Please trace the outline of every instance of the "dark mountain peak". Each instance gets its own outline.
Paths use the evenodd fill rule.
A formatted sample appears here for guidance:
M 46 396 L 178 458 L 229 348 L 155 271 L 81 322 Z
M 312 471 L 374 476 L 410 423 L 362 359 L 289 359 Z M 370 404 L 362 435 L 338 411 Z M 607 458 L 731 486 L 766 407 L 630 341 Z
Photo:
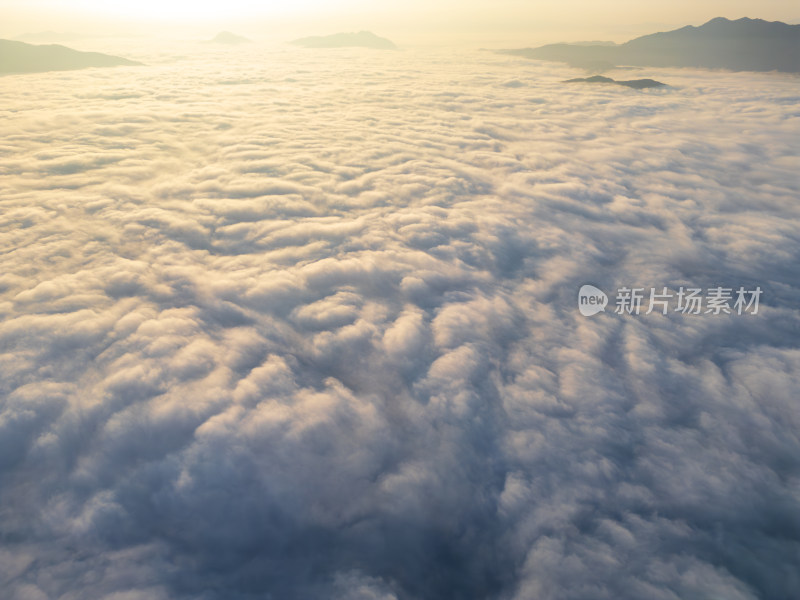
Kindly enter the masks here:
M 758 18 L 751 18 L 745 17 L 733 20 L 722 17 L 717 17 L 696 28 L 701 31 L 718 30 L 729 29 L 727 30 L 745 31 L 776 30 L 787 31 L 798 26 L 778 21 L 769 21 Z
M 600 46 L 550 45 L 532 49 L 506 51 L 506 53 L 533 58 L 558 61 L 581 67 L 595 65 L 630 65 L 639 66 L 712 68 L 739 71 L 767 71 L 800 72 L 800 26 L 749 18 L 743 18 L 733 21 L 719 16 L 698 27 L 688 26 L 671 31 L 655 33 L 636 38 L 618 46 Z
M 716 17 L 703 24 L 700 28 L 708 26 L 728 26 L 732 24 L 736 24 L 745 26 L 749 24 L 786 24 L 779 21 L 767 21 L 763 19 L 744 17 L 737 19 L 730 19 L 723 17 Z
M 727 24 L 733 22 L 733 21 L 724 17 L 717 17 L 708 21 L 708 22 L 701 26 L 702 27 L 710 26 L 721 25 Z M 743 20 L 750 20 L 745 18 Z
M 690 37 L 730 35 L 734 36 L 785 35 L 800 35 L 800 26 L 792 25 L 778 21 L 767 21 L 762 19 L 745 17 L 734 20 L 723 17 L 716 17 L 699 26 L 686 26 L 676 30 L 651 34 L 627 42 L 632 43 L 640 39 L 649 39 L 655 36 L 678 35 L 686 35 Z

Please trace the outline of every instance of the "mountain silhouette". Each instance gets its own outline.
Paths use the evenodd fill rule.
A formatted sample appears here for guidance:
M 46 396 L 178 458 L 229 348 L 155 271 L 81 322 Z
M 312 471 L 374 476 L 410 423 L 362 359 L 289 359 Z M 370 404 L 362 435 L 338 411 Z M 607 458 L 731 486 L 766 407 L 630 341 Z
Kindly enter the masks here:
M 87 34 L 83 33 L 68 32 L 42 31 L 40 32 L 32 32 L 17 36 L 17 40 L 29 43 L 50 44 L 57 44 L 66 43 L 88 39 L 94 39 L 104 37 L 100 35 Z
M 501 51 L 502 53 L 531 58 L 564 62 L 574 66 L 597 70 L 606 69 L 616 65 L 671 67 L 719 68 L 737 71 L 765 71 L 800 72 L 800 25 L 744 18 L 733 21 L 720 17 L 712 20 L 699 27 L 689 26 L 675 30 L 642 36 L 620 45 L 610 46 L 572 44 L 552 44 L 540 47 Z
M 581 78 L 575 78 L 564 81 L 566 83 L 582 82 L 591 83 L 608 83 L 638 89 L 661 87 L 665 86 L 667 84 L 651 79 L 644 79 L 620 81 L 615 80 L 611 78 L 600 76 L 591 76 L 593 77 Z
M 315 36 L 298 39 L 289 43 L 308 48 L 329 48 L 352 47 L 362 47 L 376 49 L 397 49 L 394 43 L 387 39 L 378 36 L 371 32 L 365 31 L 361 31 L 356 33 L 341 33 L 325 36 Z
M 230 45 L 237 45 L 247 43 L 251 43 L 251 40 L 245 37 L 237 35 L 227 31 L 223 31 L 218 34 L 212 39 L 207 41 L 208 43 L 212 43 Z
M 22 42 L 0 39 L 0 73 L 25 73 L 79 69 L 93 67 L 134 66 L 142 64 L 137 62 L 114 56 L 95 52 L 82 52 L 59 45 L 33 45 Z

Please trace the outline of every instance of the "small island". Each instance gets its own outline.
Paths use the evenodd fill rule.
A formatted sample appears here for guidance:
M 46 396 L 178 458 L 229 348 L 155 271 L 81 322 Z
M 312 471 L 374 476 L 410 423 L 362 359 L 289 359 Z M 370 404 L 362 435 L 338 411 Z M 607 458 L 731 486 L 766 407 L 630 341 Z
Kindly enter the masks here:
M 375 49 L 389 49 L 396 50 L 397 48 L 394 43 L 387 39 L 380 37 L 369 31 L 361 31 L 356 33 L 341 33 L 325 36 L 315 36 L 297 39 L 289 43 L 308 48 L 331 48 L 354 47 L 361 47 Z
M 574 83 L 578 82 L 593 83 L 602 83 L 619 85 L 635 89 L 641 89 L 661 87 L 667 86 L 663 83 L 652 79 L 643 79 L 620 81 L 615 80 L 611 78 L 598 75 L 584 78 L 575 78 L 564 81 L 566 83 Z
M 72 70 L 95 67 L 134 66 L 140 66 L 140 63 L 119 57 L 95 52 L 82 52 L 60 45 L 34 45 L 16 41 L 0 39 L 0 73 L 4 74 Z

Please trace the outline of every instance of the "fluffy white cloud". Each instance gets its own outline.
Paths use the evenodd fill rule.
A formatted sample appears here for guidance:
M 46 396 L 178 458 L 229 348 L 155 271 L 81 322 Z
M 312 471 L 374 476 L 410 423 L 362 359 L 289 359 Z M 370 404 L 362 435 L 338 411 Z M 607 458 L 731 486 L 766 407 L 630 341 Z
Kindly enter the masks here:
M 569 70 L 489 54 L 325 52 L 257 49 L 152 57 L 152 67 L 6 77 L 0 108 L 5 123 L 0 158 L 2 273 L 0 277 L 0 579 L 10 598 L 505 598 L 793 598 L 800 590 L 800 441 L 798 325 L 798 120 L 796 82 L 787 76 L 680 71 L 647 72 L 673 87 L 647 91 L 561 84 Z M 579 315 L 575 293 L 587 281 L 602 287 L 762 286 L 759 315 Z

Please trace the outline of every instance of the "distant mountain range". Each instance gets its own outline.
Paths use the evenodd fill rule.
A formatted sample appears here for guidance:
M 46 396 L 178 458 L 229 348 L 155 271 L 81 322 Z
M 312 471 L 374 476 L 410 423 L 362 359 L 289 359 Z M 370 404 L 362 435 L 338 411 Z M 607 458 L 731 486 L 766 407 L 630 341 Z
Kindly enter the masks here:
M 298 39 L 289 43 L 308 48 L 330 48 L 353 47 L 362 47 L 376 49 L 397 49 L 394 43 L 387 39 L 378 36 L 371 32 L 365 31 L 354 33 L 341 33 L 325 36 L 315 36 Z
M 667 84 L 651 79 L 643 79 L 620 81 L 598 75 L 585 78 L 575 78 L 564 81 L 566 83 L 584 82 L 589 83 L 600 83 L 613 84 L 638 89 L 661 87 L 665 86 Z
M 0 73 L 25 73 L 79 69 L 93 67 L 134 66 L 142 64 L 119 57 L 93 52 L 81 52 L 59 45 L 33 45 L 22 42 L 0 39 Z
M 251 40 L 245 37 L 237 35 L 227 31 L 223 31 L 218 34 L 212 39 L 207 42 L 212 43 L 228 45 L 238 45 L 247 43 L 251 43 Z
M 66 43 L 81 40 L 99 38 L 104 36 L 70 32 L 43 31 L 41 32 L 33 32 L 24 34 L 17 37 L 16 40 L 32 43 Z
M 800 25 L 744 18 L 733 21 L 723 18 L 716 18 L 699 27 L 689 26 L 675 30 L 643 36 L 619 45 L 552 44 L 536 48 L 505 50 L 501 53 L 530 58 L 563 62 L 576 66 L 598 71 L 621 65 L 665 67 L 721 68 L 737 71 L 765 71 L 800 72 Z

